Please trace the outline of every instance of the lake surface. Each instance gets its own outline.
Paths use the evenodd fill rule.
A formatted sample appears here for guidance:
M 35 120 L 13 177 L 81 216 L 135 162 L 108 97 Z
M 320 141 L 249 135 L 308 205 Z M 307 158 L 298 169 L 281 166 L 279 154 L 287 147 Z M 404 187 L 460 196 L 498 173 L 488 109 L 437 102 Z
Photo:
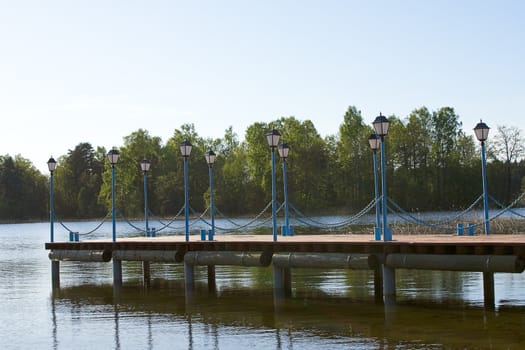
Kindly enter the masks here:
M 196 268 L 196 291 L 191 296 L 185 295 L 183 267 L 175 264 L 151 264 L 152 281 L 150 289 L 143 288 L 141 263 L 123 262 L 124 285 L 120 293 L 113 293 L 111 263 L 61 262 L 61 288 L 54 292 L 51 287 L 50 264 L 44 245 L 49 239 L 49 223 L 0 225 L 0 349 L 302 349 L 518 349 L 525 349 L 525 274 L 495 274 L 496 309 L 490 310 L 483 308 L 483 286 L 481 273 L 469 273 L 396 270 L 397 302 L 393 307 L 374 302 L 372 273 L 367 271 L 322 270 L 293 270 L 292 298 L 274 300 L 271 268 L 216 267 L 217 292 L 207 292 L 206 269 Z M 87 232 L 98 224 L 94 222 L 66 223 L 80 232 Z M 89 237 L 110 238 L 110 223 Z M 55 225 L 56 241 L 67 240 L 68 232 Z M 119 235 L 136 235 L 133 231 L 119 223 Z

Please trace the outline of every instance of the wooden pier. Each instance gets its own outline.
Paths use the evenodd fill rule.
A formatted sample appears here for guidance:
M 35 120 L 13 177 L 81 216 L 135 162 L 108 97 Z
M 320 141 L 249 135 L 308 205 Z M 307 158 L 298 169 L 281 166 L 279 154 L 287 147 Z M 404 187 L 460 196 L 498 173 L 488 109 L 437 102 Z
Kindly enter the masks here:
M 203 241 L 192 235 L 187 243 L 182 236 L 121 238 L 114 242 L 107 240 L 95 240 L 76 242 L 60 242 L 46 243 L 45 248 L 51 252 L 53 286 L 59 286 L 59 261 L 113 261 L 114 286 L 119 287 L 122 283 L 122 261 L 143 261 L 144 279 L 149 279 L 149 262 L 169 262 L 184 263 L 186 288 L 189 292 L 193 288 L 193 265 L 207 265 L 210 289 L 214 288 L 215 265 L 268 266 L 273 263 L 274 279 L 274 290 L 288 294 L 291 289 L 291 269 L 295 267 L 366 269 L 373 270 L 375 275 L 375 295 L 377 299 L 395 299 L 395 268 L 464 271 L 475 271 L 483 273 L 485 303 L 489 306 L 494 304 L 494 273 L 521 273 L 525 268 L 525 235 L 506 235 L 498 234 L 484 236 L 428 235 L 394 235 L 394 241 L 374 241 L 372 235 L 356 234 L 280 236 L 275 243 L 270 235 L 216 235 L 213 241 Z

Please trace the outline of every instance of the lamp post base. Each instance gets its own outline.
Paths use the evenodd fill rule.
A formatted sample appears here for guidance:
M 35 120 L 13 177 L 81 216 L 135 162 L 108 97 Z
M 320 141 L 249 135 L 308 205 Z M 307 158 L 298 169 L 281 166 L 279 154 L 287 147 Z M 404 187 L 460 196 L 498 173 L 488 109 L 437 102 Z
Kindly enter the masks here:
M 381 239 L 381 228 L 379 227 L 374 227 L 374 233 L 375 239 L 376 241 L 380 241 Z
M 392 229 L 390 227 L 386 227 L 385 229 L 384 236 L 384 241 L 392 241 Z
M 281 236 L 294 236 L 294 227 L 290 225 L 288 226 L 281 226 Z

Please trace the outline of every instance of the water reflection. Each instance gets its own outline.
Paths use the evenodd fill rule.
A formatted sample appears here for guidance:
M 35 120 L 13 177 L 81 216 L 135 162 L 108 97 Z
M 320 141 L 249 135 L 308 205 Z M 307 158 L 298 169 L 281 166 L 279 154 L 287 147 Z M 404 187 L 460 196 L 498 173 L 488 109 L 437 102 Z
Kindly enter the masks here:
M 62 289 L 52 296 L 54 344 L 56 349 L 62 337 L 60 324 L 69 317 L 73 323 L 78 323 L 75 332 L 90 334 L 95 329 L 103 329 L 113 322 L 114 336 L 114 349 L 129 348 L 129 344 L 136 344 L 132 348 L 164 348 L 173 344 L 175 348 L 202 349 L 220 349 L 220 344 L 227 348 L 244 349 L 248 347 L 286 349 L 313 347 L 320 348 L 349 347 L 361 349 L 425 349 L 449 347 L 458 348 L 484 347 L 517 349 L 525 347 L 525 336 L 521 331 L 525 321 L 525 307 L 501 307 L 496 311 L 489 311 L 477 306 L 451 300 L 447 302 L 424 299 L 406 299 L 394 305 L 382 305 L 374 303 L 372 299 L 364 300 L 338 296 L 329 296 L 317 290 L 295 292 L 293 297 L 280 300 L 276 308 L 272 290 L 223 290 L 219 293 L 209 293 L 205 285 L 198 283 L 191 299 L 185 298 L 183 286 L 169 281 L 153 281 L 151 289 L 146 293 L 140 285 L 123 287 L 117 304 L 113 298 L 111 286 L 87 285 Z M 78 319 L 80 309 L 85 316 L 91 312 L 99 313 L 93 318 Z
M 53 292 L 51 299 L 51 306 L 52 326 L 52 342 L 53 340 L 52 348 L 56 350 L 57 348 L 58 350 L 58 339 L 57 335 L 58 331 L 57 327 L 56 306 L 55 307 L 56 298 L 55 293 L 57 290 L 56 288 Z
M 120 341 L 119 322 L 119 308 L 117 303 L 115 303 L 114 306 L 114 318 L 115 328 L 114 326 L 115 334 L 115 348 L 116 350 L 120 350 Z

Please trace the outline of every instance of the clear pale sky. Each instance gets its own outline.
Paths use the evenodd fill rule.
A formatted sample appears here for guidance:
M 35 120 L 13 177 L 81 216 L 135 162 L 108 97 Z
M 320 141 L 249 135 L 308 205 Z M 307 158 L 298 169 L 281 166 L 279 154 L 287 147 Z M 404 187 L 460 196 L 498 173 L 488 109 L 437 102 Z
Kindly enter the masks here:
M 336 134 L 348 105 L 355 105 L 362 113 L 366 122 L 372 122 L 379 112 L 403 118 L 416 108 L 426 105 L 431 111 L 446 106 L 454 107 L 468 134 L 481 117 L 494 130 L 497 125 L 525 127 L 525 1 L 430 1 L 329 1 L 249 1 L 109 1 L 52 1 L 0 0 L 0 154 L 21 155 L 47 173 L 46 162 L 50 155 L 62 156 L 82 141 L 108 148 L 123 145 L 123 137 L 142 127 L 165 142 L 183 123 L 194 123 L 200 137 L 221 137 L 230 125 L 242 140 L 246 127 L 255 122 L 267 122 L 285 116 L 312 120 L 321 136 Z

